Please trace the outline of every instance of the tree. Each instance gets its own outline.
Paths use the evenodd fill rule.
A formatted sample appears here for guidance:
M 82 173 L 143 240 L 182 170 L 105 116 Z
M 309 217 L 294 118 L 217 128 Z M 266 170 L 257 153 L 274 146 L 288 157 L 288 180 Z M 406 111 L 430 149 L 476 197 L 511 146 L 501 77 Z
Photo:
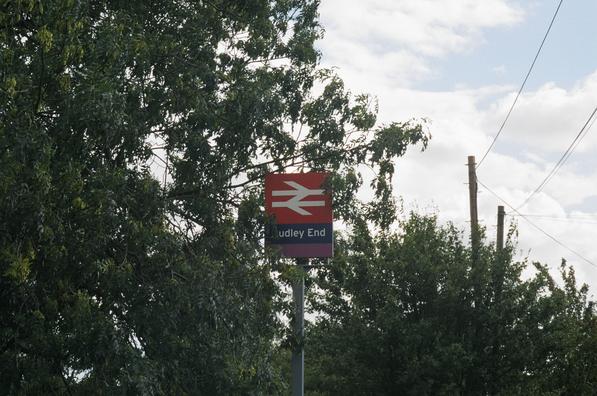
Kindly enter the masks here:
M 559 287 L 543 265 L 534 262 L 535 275 L 523 280 L 521 274 L 527 263 L 512 261 L 512 237 L 505 251 L 497 252 L 491 246 L 483 245 L 476 265 L 472 266 L 471 251 L 463 242 L 461 233 L 451 225 L 439 227 L 436 218 L 413 214 L 401 224 L 401 231 L 372 234 L 365 221 L 356 221 L 346 236 L 337 242 L 336 255 L 331 265 L 317 270 L 310 291 L 311 310 L 319 314 L 307 331 L 306 383 L 312 394 L 385 394 L 423 395 L 460 394 L 591 394 L 596 385 L 595 340 L 597 336 L 593 303 L 587 301 L 587 286 L 577 287 L 573 270 L 562 263 L 563 287 Z
M 262 249 L 259 232 L 263 218 L 260 182 L 267 171 L 288 169 L 325 169 L 333 171 L 337 214 L 346 219 L 356 216 L 354 192 L 363 182 L 356 165 L 366 163 L 377 170 L 374 202 L 365 207 L 382 225 L 393 221 L 394 212 L 379 204 L 391 196 L 392 159 L 403 154 L 409 144 L 427 144 L 427 136 L 417 123 L 398 123 L 375 129 L 375 106 L 368 96 L 352 96 L 334 74 L 317 68 L 318 54 L 312 45 L 321 34 L 315 0 L 165 1 L 15 0 L 0 6 L 0 255 L 0 388 L 11 394 L 37 394 L 98 392 L 108 394 L 234 394 L 282 392 L 283 386 L 271 360 L 281 325 L 276 317 L 280 296 Z M 154 162 L 162 163 L 163 172 L 156 176 Z

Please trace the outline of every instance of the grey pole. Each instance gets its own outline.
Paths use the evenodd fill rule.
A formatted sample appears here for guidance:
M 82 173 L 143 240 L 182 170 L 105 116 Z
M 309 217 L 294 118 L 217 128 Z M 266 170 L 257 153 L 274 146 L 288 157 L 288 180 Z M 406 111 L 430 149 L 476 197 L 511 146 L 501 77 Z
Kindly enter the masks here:
M 292 396 L 304 396 L 304 352 L 303 348 L 304 326 L 304 277 L 301 275 L 301 279 L 293 284 L 293 297 L 295 310 L 294 331 L 295 338 L 298 342 L 292 352 L 291 364 L 292 378 Z M 296 260 L 297 265 L 302 267 L 307 264 L 307 259 L 300 258 Z

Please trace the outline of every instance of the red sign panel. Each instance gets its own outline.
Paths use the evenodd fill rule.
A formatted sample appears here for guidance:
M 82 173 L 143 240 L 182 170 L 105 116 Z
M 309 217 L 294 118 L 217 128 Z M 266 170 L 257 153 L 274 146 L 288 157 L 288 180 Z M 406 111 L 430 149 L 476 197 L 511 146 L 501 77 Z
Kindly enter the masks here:
M 278 248 L 283 256 L 290 257 L 330 257 L 333 253 L 333 242 L 331 192 L 326 183 L 329 173 L 310 173 L 282 174 L 267 174 L 265 182 L 265 208 L 271 224 L 266 230 L 266 245 Z

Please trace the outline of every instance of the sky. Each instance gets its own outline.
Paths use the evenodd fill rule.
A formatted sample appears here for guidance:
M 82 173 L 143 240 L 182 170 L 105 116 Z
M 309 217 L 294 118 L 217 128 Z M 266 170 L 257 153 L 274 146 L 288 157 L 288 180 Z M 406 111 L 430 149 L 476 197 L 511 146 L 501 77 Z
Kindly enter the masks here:
M 489 147 L 512 104 L 558 6 L 559 0 L 321 0 L 320 21 L 326 32 L 318 47 L 322 53 L 322 67 L 335 67 L 351 93 L 370 93 L 379 100 L 378 124 L 428 118 L 427 130 L 433 136 L 425 153 L 412 149 L 397 162 L 394 188 L 407 210 L 436 213 L 442 222 L 451 221 L 464 231 L 468 229 L 467 155 L 475 155 L 478 162 Z M 495 145 L 477 170 L 479 180 L 516 209 L 544 179 L 589 118 L 597 103 L 597 53 L 593 50 L 597 27 L 593 20 L 597 12 L 597 0 L 564 0 L 527 83 Z M 518 229 L 518 257 L 548 264 L 555 275 L 563 257 L 574 267 L 579 281 L 589 283 L 591 295 L 597 296 L 597 192 L 597 129 L 596 125 L 578 145 L 569 159 L 545 187 L 518 210 L 562 245 L 533 227 L 506 205 L 506 223 L 516 222 Z M 479 222 L 486 227 L 488 242 L 495 241 L 497 205 L 505 205 L 479 184 Z

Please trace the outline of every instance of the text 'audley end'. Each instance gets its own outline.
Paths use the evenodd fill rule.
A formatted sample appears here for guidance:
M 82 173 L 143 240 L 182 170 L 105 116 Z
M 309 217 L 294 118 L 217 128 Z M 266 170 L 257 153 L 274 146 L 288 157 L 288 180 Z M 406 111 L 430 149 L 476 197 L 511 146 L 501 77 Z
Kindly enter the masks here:
M 307 237 L 326 237 L 326 228 L 315 229 L 317 228 L 308 228 L 305 230 L 296 229 L 288 228 L 289 229 L 279 230 L 278 233 L 278 238 L 296 238 L 303 239 L 306 232 Z

